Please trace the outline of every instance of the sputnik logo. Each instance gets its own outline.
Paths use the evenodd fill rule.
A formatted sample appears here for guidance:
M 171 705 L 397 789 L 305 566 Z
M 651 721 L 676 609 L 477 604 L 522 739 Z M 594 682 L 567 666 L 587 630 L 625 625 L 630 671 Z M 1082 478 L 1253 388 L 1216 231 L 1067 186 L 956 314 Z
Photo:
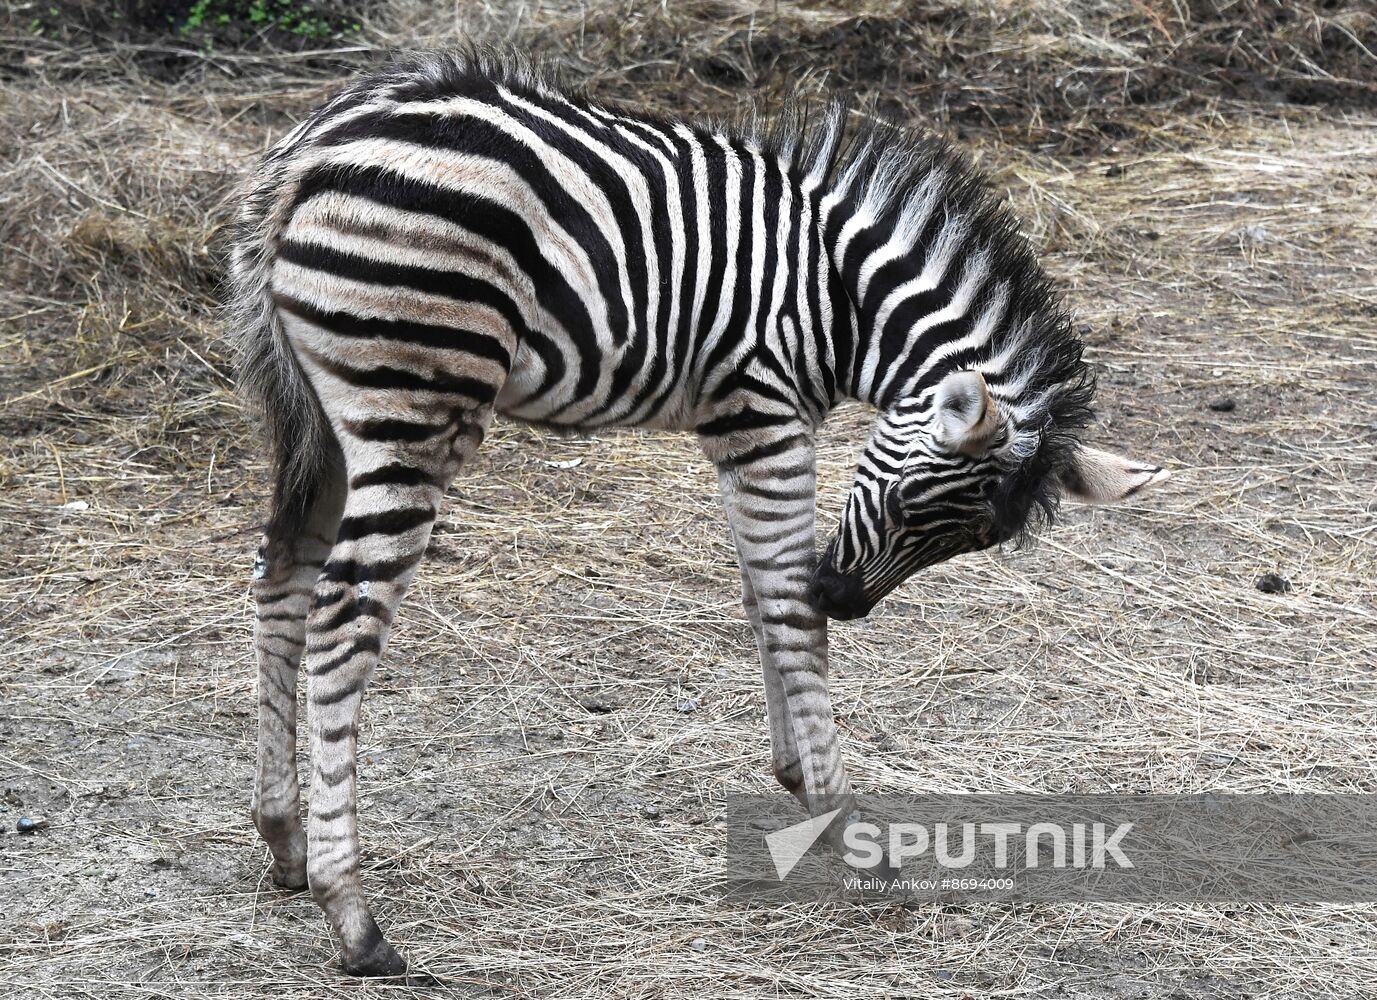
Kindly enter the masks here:
M 767 834 L 764 838 L 778 876 L 778 880 L 782 881 L 789 875 L 816 840 L 826 829 L 841 809 L 837 808 L 824 814 Z

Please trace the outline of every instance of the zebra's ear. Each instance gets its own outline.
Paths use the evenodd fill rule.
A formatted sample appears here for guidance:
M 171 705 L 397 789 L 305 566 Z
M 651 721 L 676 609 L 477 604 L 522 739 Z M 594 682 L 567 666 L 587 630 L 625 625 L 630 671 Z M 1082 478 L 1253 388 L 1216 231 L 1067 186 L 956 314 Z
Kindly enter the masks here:
M 998 406 L 991 394 L 982 375 L 975 371 L 958 371 L 947 375 L 936 387 L 934 399 L 934 436 L 939 444 L 946 449 L 976 455 L 984 453 L 999 427 Z
M 1135 494 L 1149 486 L 1167 479 L 1171 473 L 1165 468 L 1135 461 L 1119 455 L 1087 447 L 1082 447 L 1077 450 L 1073 463 L 1060 473 L 1061 485 L 1068 496 L 1086 503 L 1103 504 L 1117 502 Z

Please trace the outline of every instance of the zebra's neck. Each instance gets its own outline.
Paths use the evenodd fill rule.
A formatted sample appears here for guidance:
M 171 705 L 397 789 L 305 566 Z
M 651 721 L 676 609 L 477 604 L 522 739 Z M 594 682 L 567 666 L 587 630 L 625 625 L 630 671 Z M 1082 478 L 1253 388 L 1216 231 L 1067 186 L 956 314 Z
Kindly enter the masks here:
M 902 399 L 920 397 L 948 372 L 963 368 L 979 369 L 1013 403 L 1025 398 L 1031 409 L 1079 364 L 1079 346 L 1041 268 L 1018 233 L 1017 222 L 985 188 L 962 159 L 939 141 L 874 134 L 833 155 L 816 203 L 821 244 L 830 268 L 821 277 L 831 295 L 835 397 L 856 399 L 883 409 Z
M 885 188 L 885 178 L 872 178 L 860 191 L 832 190 L 822 198 L 820 226 L 830 270 L 825 279 L 841 290 L 846 314 L 834 314 L 833 331 L 836 391 L 840 397 L 860 400 L 883 410 L 899 399 L 917 396 L 957 364 L 988 361 L 994 336 L 1010 304 L 1007 276 L 1001 276 L 989 248 L 989 221 L 964 202 L 965 191 L 951 189 L 951 175 L 939 168 L 920 179 L 914 188 L 901 195 Z

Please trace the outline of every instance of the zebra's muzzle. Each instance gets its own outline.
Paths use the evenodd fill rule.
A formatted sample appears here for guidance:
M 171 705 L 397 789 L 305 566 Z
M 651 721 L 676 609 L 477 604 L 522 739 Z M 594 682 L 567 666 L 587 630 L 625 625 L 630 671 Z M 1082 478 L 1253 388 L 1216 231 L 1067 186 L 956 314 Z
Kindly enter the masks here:
M 824 558 L 815 572 L 808 588 L 808 599 L 813 608 L 830 618 L 838 620 L 852 620 L 866 616 L 875 603 L 868 600 L 859 574 L 842 574 L 831 565 L 830 559 Z

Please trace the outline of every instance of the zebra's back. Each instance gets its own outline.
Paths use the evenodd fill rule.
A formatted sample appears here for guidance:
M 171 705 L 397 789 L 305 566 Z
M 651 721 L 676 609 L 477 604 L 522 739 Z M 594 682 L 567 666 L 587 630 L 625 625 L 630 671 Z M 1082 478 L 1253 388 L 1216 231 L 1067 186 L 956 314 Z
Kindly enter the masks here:
M 337 97 L 281 142 L 265 161 L 241 231 L 239 295 L 262 298 L 318 389 L 322 372 L 349 393 L 384 393 L 388 403 L 420 411 L 487 404 L 521 419 L 574 426 L 624 424 L 693 427 L 713 418 L 763 338 L 778 337 L 784 314 L 789 337 L 823 324 L 813 282 L 799 281 L 799 263 L 822 259 L 809 204 L 799 198 L 790 162 L 739 136 L 602 107 L 561 91 L 518 68 L 454 55 L 434 56 L 367 78 Z

